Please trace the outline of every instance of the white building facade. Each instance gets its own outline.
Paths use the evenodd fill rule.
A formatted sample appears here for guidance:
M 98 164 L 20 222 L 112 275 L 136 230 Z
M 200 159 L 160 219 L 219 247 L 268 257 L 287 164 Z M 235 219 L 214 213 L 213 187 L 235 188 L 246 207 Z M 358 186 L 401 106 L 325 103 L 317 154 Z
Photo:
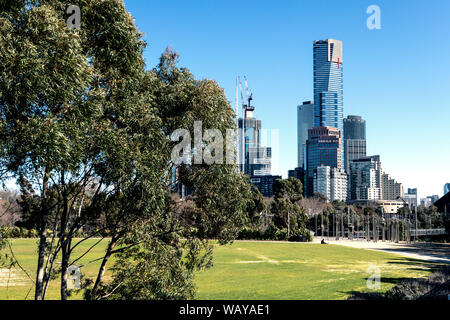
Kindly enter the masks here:
M 314 177 L 314 193 L 319 193 L 325 196 L 328 200 L 333 201 L 338 200 L 345 201 L 347 197 L 347 174 L 341 169 L 336 168 L 332 168 L 328 166 L 320 165 L 322 166 L 317 167 Z

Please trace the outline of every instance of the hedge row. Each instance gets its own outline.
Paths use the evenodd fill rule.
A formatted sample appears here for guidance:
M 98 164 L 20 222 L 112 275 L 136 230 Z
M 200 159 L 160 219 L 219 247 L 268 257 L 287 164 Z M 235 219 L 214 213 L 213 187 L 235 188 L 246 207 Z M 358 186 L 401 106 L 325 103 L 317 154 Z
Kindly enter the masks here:
M 38 238 L 39 236 L 38 231 L 35 229 L 29 229 L 17 227 L 10 227 L 0 226 L 0 238 Z M 82 236 L 82 232 L 78 232 L 75 237 L 80 237 Z M 47 235 L 52 235 L 52 230 L 47 230 Z
M 34 229 L 29 230 L 25 228 L 15 227 L 8 227 L 2 226 L 4 227 L 0 227 L 0 233 L 1 237 L 6 238 L 36 238 L 40 235 L 38 235 L 38 231 Z
M 308 229 L 304 228 L 292 231 L 290 233 L 289 238 L 287 228 L 279 229 L 274 226 L 271 226 L 264 231 L 248 227 L 244 227 L 239 231 L 237 239 L 240 240 L 261 240 L 296 241 L 312 241 L 313 239 L 311 232 Z

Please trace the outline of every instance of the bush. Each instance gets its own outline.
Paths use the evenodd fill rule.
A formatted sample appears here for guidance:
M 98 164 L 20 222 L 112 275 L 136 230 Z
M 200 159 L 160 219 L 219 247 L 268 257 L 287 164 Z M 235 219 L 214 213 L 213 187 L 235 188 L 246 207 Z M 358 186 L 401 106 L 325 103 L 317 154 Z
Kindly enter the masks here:
M 38 235 L 38 231 L 36 229 L 32 229 L 30 230 L 29 231 L 29 237 L 32 238 L 36 238 L 40 235 Z
M 288 236 L 287 228 L 285 228 L 277 230 L 275 237 L 274 241 L 275 240 L 287 240 L 288 238 L 287 234 Z
M 13 227 L 8 227 L 2 226 L 4 227 L 0 227 L 0 233 L 2 238 L 37 238 L 38 236 L 38 231 L 34 229 L 29 230 L 25 228 Z
M 300 241 L 300 237 L 302 237 L 303 241 L 308 241 L 308 242 L 313 240 L 311 233 L 307 228 L 303 228 L 296 230 L 290 232 L 289 238 L 287 228 L 278 229 L 275 225 L 271 225 L 263 232 L 257 229 L 254 229 L 248 226 L 241 229 L 238 234 L 237 239 L 240 240 L 266 240 L 287 241 L 285 240 L 294 241 Z
M 19 238 L 23 235 L 21 233 L 21 229 L 18 227 L 13 227 L 10 234 L 10 237 L 15 238 Z
M 11 237 L 11 229 L 13 228 L 7 227 L 3 227 L 5 226 L 1 227 L 0 228 L 0 238 L 7 238 Z

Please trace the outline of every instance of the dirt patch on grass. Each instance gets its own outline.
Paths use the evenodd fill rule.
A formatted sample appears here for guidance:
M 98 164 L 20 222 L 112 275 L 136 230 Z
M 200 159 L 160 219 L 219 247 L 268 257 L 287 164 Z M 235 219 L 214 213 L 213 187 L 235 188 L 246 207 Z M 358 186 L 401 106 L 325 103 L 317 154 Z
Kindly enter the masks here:
M 21 272 L 20 272 L 14 269 L 0 269 L 0 287 L 15 286 L 23 286 L 28 285 L 27 279 L 23 276 L 22 277 Z

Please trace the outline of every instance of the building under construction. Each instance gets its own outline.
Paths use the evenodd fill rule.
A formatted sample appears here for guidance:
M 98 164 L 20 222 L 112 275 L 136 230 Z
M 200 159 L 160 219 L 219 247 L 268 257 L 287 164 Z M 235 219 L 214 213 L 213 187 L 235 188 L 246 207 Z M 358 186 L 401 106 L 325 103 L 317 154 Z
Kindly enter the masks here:
M 244 99 L 242 84 L 238 76 L 236 87 L 236 113 L 238 116 L 238 85 L 239 83 L 242 111 L 242 116 L 238 120 L 238 148 L 239 170 L 249 176 L 251 183 L 255 185 L 265 197 L 269 197 L 273 196 L 273 184 L 276 179 L 281 179 L 281 176 L 271 176 L 271 166 L 272 148 L 265 146 L 261 146 L 262 134 L 262 125 L 261 120 L 256 119 L 254 112 L 255 108 L 252 104 L 253 97 L 249 90 L 246 78 L 244 77 L 247 98 Z

